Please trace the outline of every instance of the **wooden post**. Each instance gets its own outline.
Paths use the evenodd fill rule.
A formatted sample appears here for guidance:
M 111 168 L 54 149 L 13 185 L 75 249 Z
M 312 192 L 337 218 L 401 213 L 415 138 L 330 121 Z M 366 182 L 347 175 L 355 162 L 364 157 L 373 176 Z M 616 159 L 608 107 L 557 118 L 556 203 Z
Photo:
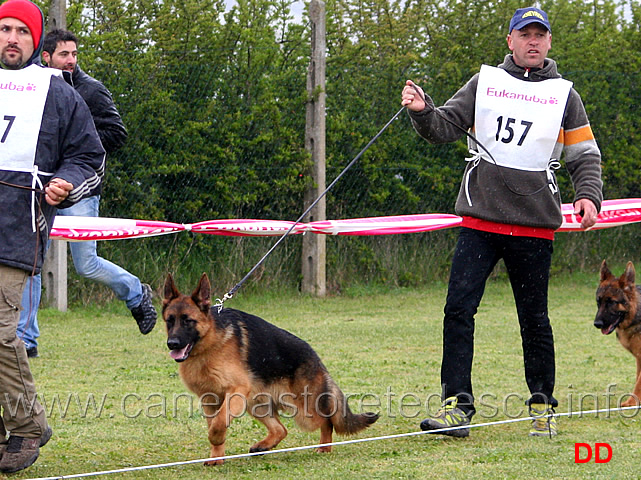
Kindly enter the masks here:
M 67 285 L 67 241 L 51 241 L 42 269 L 43 303 L 61 311 L 66 311 L 68 306 Z M 49 15 L 47 21 L 47 31 L 57 28 L 66 28 L 66 0 L 51 0 L 49 8 Z
M 42 269 L 42 285 L 44 293 L 42 300 L 46 305 L 64 312 L 67 311 L 68 304 L 67 287 L 67 241 L 61 240 L 52 240 Z
M 309 99 L 307 104 L 306 117 L 305 147 L 311 154 L 312 164 L 309 173 L 312 179 L 312 183 L 304 195 L 305 210 L 324 192 L 326 179 L 325 166 L 325 71 L 326 59 L 325 55 L 326 43 L 325 3 L 320 0 L 311 0 L 309 8 L 311 27 L 311 58 L 307 78 L 307 90 Z M 301 290 L 306 293 L 310 293 L 317 296 L 326 296 L 326 239 L 324 235 L 314 234 L 307 234 L 303 236 L 302 253 L 302 281 Z M 303 220 L 304 222 L 326 220 L 326 204 L 324 196 Z
M 66 29 L 66 0 L 51 0 L 49 7 L 49 14 L 47 20 L 47 31 L 50 31 L 54 29 Z

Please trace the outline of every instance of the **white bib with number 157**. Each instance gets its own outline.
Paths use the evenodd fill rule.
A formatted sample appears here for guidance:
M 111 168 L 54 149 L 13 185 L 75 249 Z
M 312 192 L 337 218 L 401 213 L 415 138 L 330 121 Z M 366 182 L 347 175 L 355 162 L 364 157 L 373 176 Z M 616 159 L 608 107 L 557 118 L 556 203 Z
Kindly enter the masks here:
M 475 136 L 491 153 L 496 164 L 506 167 L 531 171 L 543 171 L 547 169 L 555 145 L 559 135 L 562 120 L 572 82 L 559 78 L 536 82 L 519 80 L 500 68 L 482 65 L 477 88 L 475 112 Z M 483 152 L 479 152 L 486 161 L 493 161 Z

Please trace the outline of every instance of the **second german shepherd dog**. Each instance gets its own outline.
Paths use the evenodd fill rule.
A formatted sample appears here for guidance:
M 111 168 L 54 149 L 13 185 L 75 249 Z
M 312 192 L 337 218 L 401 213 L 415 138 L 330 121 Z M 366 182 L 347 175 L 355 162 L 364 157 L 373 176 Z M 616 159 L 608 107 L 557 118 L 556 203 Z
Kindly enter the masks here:
M 278 411 L 288 411 L 302 429 L 309 431 L 321 429 L 319 452 L 330 452 L 333 430 L 340 434 L 355 434 L 378 420 L 378 413 L 353 414 L 343 393 L 331 377 L 315 351 L 304 341 L 256 316 L 233 309 L 212 307 L 210 297 L 210 282 L 206 274 L 202 275 L 198 285 L 191 295 L 180 294 L 170 273 L 165 280 L 162 312 L 168 336 L 167 344 L 172 358 L 180 363 L 179 374 L 186 386 L 199 397 L 207 422 L 212 459 L 224 456 L 226 431 L 231 421 L 247 412 L 265 425 L 269 434 L 250 448 L 250 452 L 262 452 L 276 447 L 288 434 L 279 418 Z M 206 465 L 223 464 L 223 459 L 207 460 Z
M 613 275 L 604 260 L 601 265 L 600 282 L 596 293 L 596 297 L 598 310 L 594 322 L 594 326 L 600 329 L 605 336 L 615 331 L 620 344 L 629 351 L 636 359 L 636 380 L 632 395 L 621 406 L 626 407 L 639 405 L 641 397 L 641 310 L 640 306 L 641 294 L 641 287 L 635 285 L 635 269 L 632 262 L 627 263 L 624 273 L 618 278 Z

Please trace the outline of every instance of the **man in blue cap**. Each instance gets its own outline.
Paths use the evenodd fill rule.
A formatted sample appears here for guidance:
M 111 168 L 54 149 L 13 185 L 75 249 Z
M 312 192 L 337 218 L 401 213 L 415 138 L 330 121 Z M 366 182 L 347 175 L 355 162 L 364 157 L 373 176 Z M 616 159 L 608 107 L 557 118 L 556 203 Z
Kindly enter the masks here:
M 470 153 L 456 204 L 456 213 L 464 218 L 452 262 L 444 319 L 441 376 L 443 406 L 436 415 L 423 421 L 420 426 L 424 430 L 448 429 L 444 434 L 459 437 L 469 436 L 469 423 L 475 411 L 471 377 L 474 343 L 474 319 L 488 278 L 499 260 L 503 259 L 512 286 L 521 333 L 526 381 L 530 395 L 525 401 L 533 418 L 530 436 L 556 436 L 557 427 L 553 409 L 559 404 L 553 395 L 555 380 L 555 362 L 553 334 L 548 315 L 548 288 L 554 233 L 562 223 L 561 199 L 554 172 L 563 154 L 575 191 L 574 208 L 585 230 L 595 224 L 602 200 L 601 156 L 580 97 L 570 82 L 561 78 L 554 61 L 546 57 L 551 45 L 551 26 L 546 13 L 535 7 L 517 9 L 509 24 L 507 44 L 511 52 L 498 67 L 486 66 L 441 107 L 436 108 L 431 98 L 408 79 L 402 93 L 402 100 L 418 133 L 433 144 L 457 141 L 464 131 L 473 131 L 477 141 L 468 140 Z

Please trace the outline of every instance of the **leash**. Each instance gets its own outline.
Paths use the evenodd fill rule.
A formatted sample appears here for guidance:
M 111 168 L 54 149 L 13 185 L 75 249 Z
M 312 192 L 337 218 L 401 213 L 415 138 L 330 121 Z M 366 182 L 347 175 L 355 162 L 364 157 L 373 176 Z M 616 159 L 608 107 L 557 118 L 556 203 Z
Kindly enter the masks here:
M 143 466 L 76 474 L 47 477 L 32 478 L 27 480 L 59 480 L 90 477 L 121 473 L 204 463 L 205 461 L 228 460 L 302 451 L 326 447 L 347 445 L 425 435 L 443 434 L 452 431 L 466 428 L 470 429 L 516 423 L 543 417 L 566 417 L 571 418 L 575 415 L 581 419 L 584 415 L 617 412 L 633 409 L 639 411 L 640 406 L 625 407 L 598 409 L 587 411 L 570 412 L 537 416 L 529 416 L 505 420 L 445 428 L 426 431 L 414 431 L 405 433 L 355 439 L 322 444 L 310 445 L 258 452 L 223 456 Z
M 491 153 L 471 132 L 450 119 L 442 112 L 432 105 L 427 102 L 424 94 L 420 91 L 416 85 L 412 82 L 412 87 L 419 96 L 426 106 L 431 112 L 436 114 L 445 121 L 453 126 L 462 132 L 485 152 L 490 158 L 491 162 L 496 168 L 501 179 L 506 188 L 512 193 L 518 196 L 532 196 L 538 194 L 551 184 L 547 183 L 534 191 L 525 193 L 514 190 L 509 184 L 505 178 L 501 169 Z M 559 164 L 555 161 L 555 165 Z
M 44 190 L 33 187 L 24 186 L 7 182 L 3 181 L 0 181 L 0 185 L 3 185 L 20 189 L 22 189 L 30 191 L 41 194 L 45 194 Z
M 331 189 L 339 180 L 360 158 L 392 123 L 406 108 L 402 107 L 381 129 L 354 158 L 340 173 L 331 183 L 311 204 L 300 216 L 281 238 L 275 243 L 246 275 L 227 293 L 221 298 L 217 299 L 214 306 L 218 308 L 219 314 L 222 309 L 225 301 L 231 299 L 244 283 L 266 259 L 280 243 L 282 243 L 285 239 L 302 220 Z
M 0 185 L 2 185 L 10 187 L 33 192 L 40 195 L 47 195 L 44 189 L 16 184 L 0 180 Z M 37 219 L 35 223 L 36 227 L 36 238 L 34 256 L 31 273 L 31 276 L 35 275 L 38 253 L 40 246 L 40 225 Z M 24 336 L 31 325 L 31 312 L 33 308 L 33 300 L 32 295 L 33 287 L 30 283 L 29 296 L 29 312 L 28 319 L 20 339 L 23 340 Z M 36 202 L 38 209 L 38 217 L 43 216 L 42 211 L 41 198 L 36 198 Z
M 286 232 L 239 282 L 221 298 L 216 299 L 215 307 L 221 312 L 225 301 L 231 299 L 244 283 L 256 270 L 260 266 L 279 244 L 285 240 L 293 230 L 312 209 L 353 165 L 370 147 L 399 115 L 406 107 L 402 107 L 384 126 L 353 159 L 334 180 L 303 213 Z M 538 194 L 551 184 L 547 183 L 536 190 L 532 192 L 525 193 L 516 191 L 509 185 L 497 163 L 489 150 L 468 130 L 446 117 L 445 114 L 427 102 L 424 95 L 412 82 L 412 87 L 428 107 L 445 121 L 461 131 L 487 154 L 496 168 L 503 183 L 509 191 L 518 196 L 532 196 Z

